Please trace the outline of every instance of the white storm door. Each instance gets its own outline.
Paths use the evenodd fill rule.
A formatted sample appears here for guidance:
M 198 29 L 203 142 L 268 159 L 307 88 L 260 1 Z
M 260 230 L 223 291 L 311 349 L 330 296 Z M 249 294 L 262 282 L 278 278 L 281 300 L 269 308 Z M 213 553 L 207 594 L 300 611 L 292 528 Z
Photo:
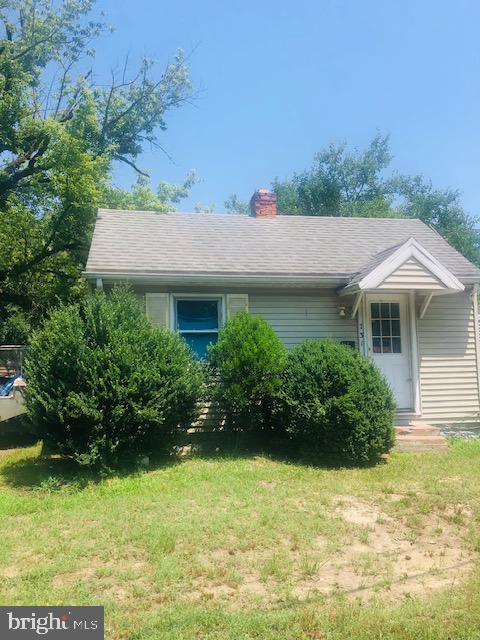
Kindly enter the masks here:
M 368 353 L 387 379 L 393 391 L 399 410 L 411 410 L 413 406 L 413 391 L 411 367 L 411 349 L 408 317 L 407 296 L 400 294 L 395 296 L 377 295 L 368 295 L 366 299 L 367 307 L 367 313 Z

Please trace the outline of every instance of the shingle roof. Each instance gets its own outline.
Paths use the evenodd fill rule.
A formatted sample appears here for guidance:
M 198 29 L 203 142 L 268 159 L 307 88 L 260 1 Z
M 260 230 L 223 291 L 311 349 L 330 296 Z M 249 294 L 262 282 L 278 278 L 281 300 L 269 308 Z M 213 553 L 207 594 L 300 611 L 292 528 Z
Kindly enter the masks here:
M 355 274 L 349 282 L 349 286 L 355 284 L 361 281 L 365 276 L 371 272 L 377 267 L 385 260 L 404 244 L 404 242 L 401 242 L 377 253 L 364 265 L 362 269 Z
M 161 213 L 138 211 L 123 211 L 99 209 L 85 273 L 89 275 L 142 274 L 160 275 L 181 274 L 212 275 L 307 276 L 350 278 L 361 271 L 381 253 L 413 237 L 419 242 L 460 279 L 480 280 L 480 270 L 455 250 L 437 233 L 419 220 L 388 218 L 363 218 L 278 216 L 274 219 L 256 219 L 248 216 L 224 214 L 182 213 Z

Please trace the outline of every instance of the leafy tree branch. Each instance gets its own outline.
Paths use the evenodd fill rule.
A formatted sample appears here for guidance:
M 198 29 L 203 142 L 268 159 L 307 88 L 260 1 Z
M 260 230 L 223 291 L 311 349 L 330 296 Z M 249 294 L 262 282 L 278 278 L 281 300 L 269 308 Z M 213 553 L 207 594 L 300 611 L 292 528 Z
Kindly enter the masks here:
M 94 72 L 95 52 L 93 46 L 96 40 L 110 30 L 103 15 L 94 18 L 94 0 L 3 0 L 0 8 L 0 95 L 0 325 L 9 313 L 5 309 L 11 303 L 29 313 L 33 310 L 38 317 L 56 301 L 72 299 L 84 289 L 80 277 L 97 206 L 105 203 L 106 194 L 112 199 L 116 189 L 109 182 L 114 163 L 125 163 L 144 180 L 148 174 L 138 161 L 146 144 L 160 146 L 159 136 L 167 127 L 167 113 L 195 97 L 183 53 L 179 51 L 161 72 L 150 59 L 143 59 L 136 69 L 126 60 L 121 72 L 113 71 L 108 85 L 98 82 Z M 175 198 L 187 193 L 190 183 L 187 178 L 185 185 L 172 185 L 169 195 L 165 186 L 155 195 L 155 208 L 171 208 Z M 146 199 L 149 186 L 140 183 L 132 198 Z

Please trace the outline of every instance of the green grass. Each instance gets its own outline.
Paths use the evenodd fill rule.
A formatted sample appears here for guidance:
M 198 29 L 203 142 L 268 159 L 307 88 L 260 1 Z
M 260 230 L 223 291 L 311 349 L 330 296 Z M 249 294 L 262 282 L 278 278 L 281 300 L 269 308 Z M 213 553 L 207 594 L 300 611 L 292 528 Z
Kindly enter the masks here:
M 393 454 L 388 463 L 365 469 L 331 469 L 308 466 L 260 457 L 195 458 L 137 473 L 98 480 L 77 473 L 62 460 L 38 458 L 39 446 L 0 453 L 0 603 L 14 605 L 102 604 L 106 609 L 107 639 L 301 639 L 480 639 L 480 442 L 451 441 L 449 452 L 417 455 Z M 452 559 L 459 560 L 453 587 L 447 570 Z M 365 521 L 351 522 L 349 512 L 358 512 Z

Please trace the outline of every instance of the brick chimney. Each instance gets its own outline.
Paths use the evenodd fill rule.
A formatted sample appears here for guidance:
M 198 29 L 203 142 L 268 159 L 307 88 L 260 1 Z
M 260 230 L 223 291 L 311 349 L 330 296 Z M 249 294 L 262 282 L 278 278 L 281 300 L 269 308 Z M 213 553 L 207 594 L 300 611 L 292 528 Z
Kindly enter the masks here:
M 277 214 L 276 194 L 264 188 L 255 191 L 250 201 L 250 206 L 251 216 L 258 218 L 275 218 Z

